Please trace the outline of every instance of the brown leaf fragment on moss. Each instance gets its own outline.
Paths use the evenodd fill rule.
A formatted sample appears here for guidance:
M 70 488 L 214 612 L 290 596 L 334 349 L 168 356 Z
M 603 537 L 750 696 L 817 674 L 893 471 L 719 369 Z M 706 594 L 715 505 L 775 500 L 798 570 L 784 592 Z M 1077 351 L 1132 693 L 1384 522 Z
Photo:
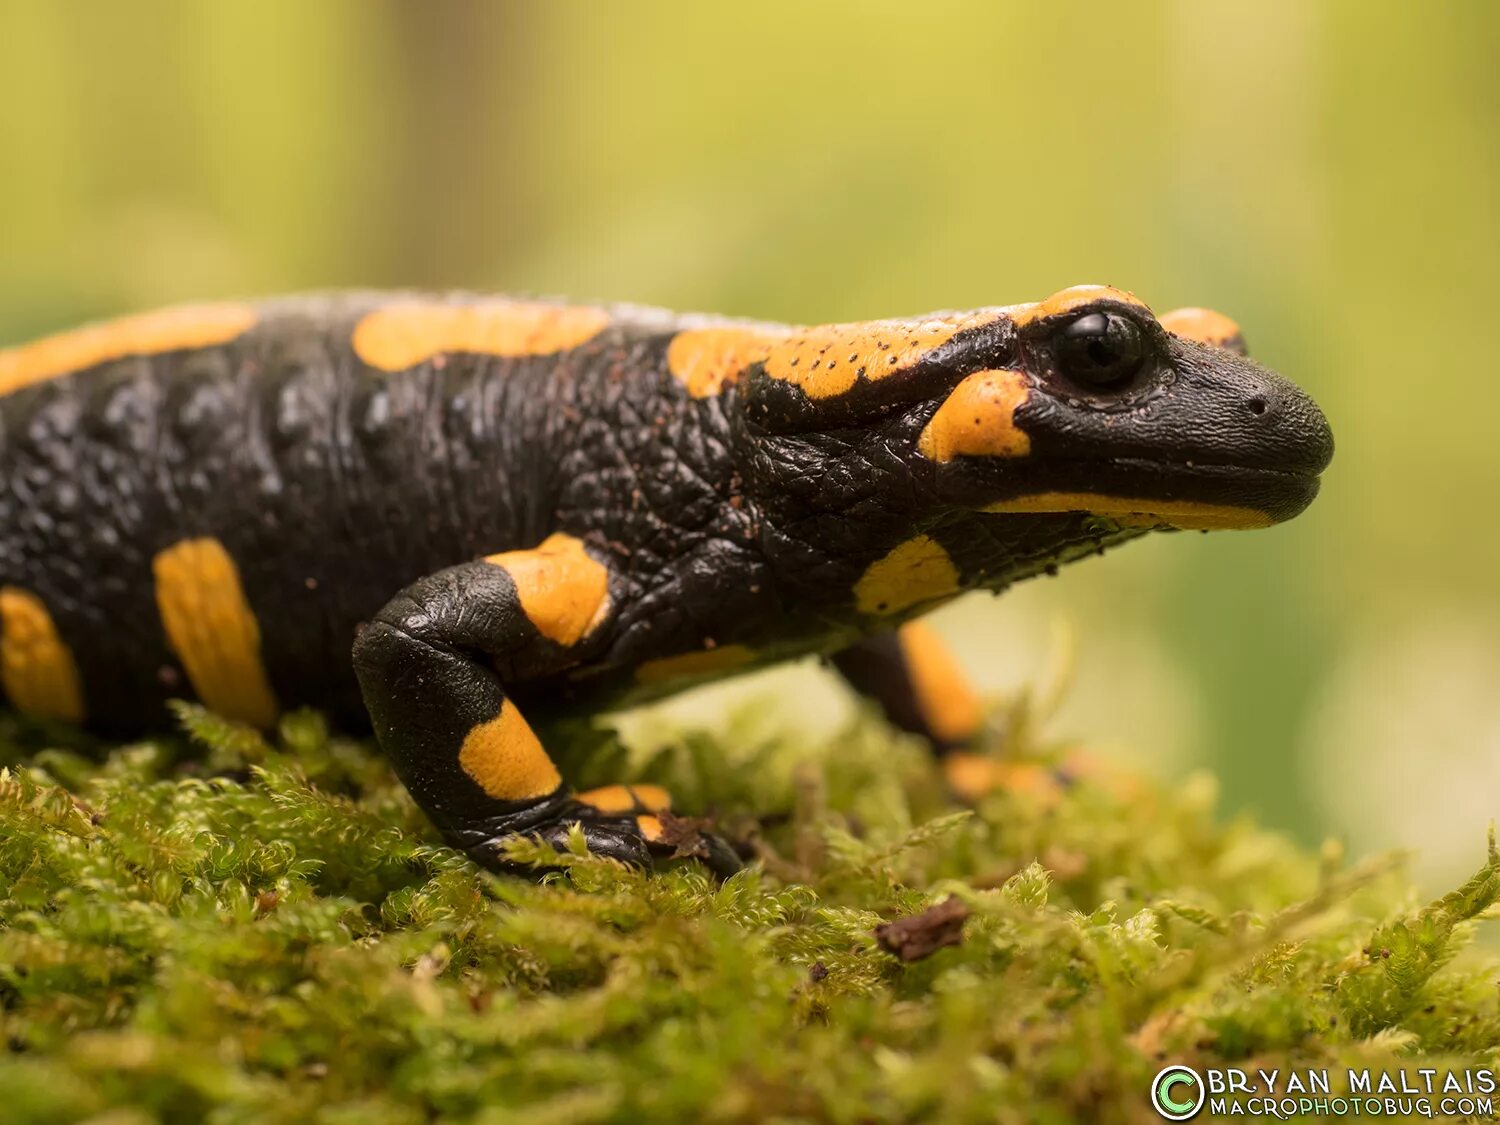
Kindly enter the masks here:
M 724 878 L 738 870 L 744 858 L 740 851 L 715 833 L 716 824 L 712 818 L 684 817 L 675 816 L 667 809 L 654 814 L 660 831 L 650 839 L 651 850 L 672 860 L 698 858 L 719 877 Z
M 709 818 L 676 816 L 666 809 L 657 814 L 661 827 L 661 834 L 658 840 L 652 841 L 660 846 L 673 849 L 673 858 L 707 858 L 708 846 L 704 834 L 713 828 L 712 822 Z
M 956 897 L 951 897 L 919 913 L 876 926 L 874 933 L 880 947 L 906 963 L 923 959 L 943 948 L 961 944 L 963 924 L 970 914 L 968 907 Z

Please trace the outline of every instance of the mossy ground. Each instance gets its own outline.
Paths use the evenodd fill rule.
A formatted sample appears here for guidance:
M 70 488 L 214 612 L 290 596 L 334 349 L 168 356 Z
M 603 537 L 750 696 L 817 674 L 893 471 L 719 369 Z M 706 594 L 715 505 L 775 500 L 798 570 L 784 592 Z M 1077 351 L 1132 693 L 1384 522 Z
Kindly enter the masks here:
M 0 1121 L 305 1121 L 375 1123 L 454 1121 L 1149 1121 L 1149 1079 L 1165 1064 L 1305 1067 L 1494 1065 L 1500 1045 L 1496 958 L 1463 946 L 1500 891 L 1500 868 L 1475 825 L 1476 878 L 1430 905 L 1414 899 L 1393 860 L 1347 863 L 1335 847 L 1313 857 L 1245 822 L 1217 823 L 1212 782 L 1200 776 L 1172 788 L 1089 776 L 1066 789 L 1001 791 L 974 812 L 956 814 L 923 750 L 869 719 L 819 749 L 748 720 L 722 740 L 691 733 L 663 735 L 661 752 L 641 762 L 608 743 L 583 749 L 582 781 L 649 779 L 671 785 L 684 809 L 712 809 L 729 833 L 760 838 L 763 860 L 719 886 L 693 863 L 649 875 L 576 854 L 540 880 L 486 874 L 442 846 L 368 745 L 330 737 L 318 715 L 292 714 L 270 740 L 186 708 L 187 739 L 84 752 L 36 749 L 36 730 L 0 729 L 0 855 Z M 961 944 L 905 965 L 876 946 L 873 927 L 952 896 L 971 909 Z M 1021 736 L 1013 723 L 1008 751 L 1047 760 L 1062 751 Z

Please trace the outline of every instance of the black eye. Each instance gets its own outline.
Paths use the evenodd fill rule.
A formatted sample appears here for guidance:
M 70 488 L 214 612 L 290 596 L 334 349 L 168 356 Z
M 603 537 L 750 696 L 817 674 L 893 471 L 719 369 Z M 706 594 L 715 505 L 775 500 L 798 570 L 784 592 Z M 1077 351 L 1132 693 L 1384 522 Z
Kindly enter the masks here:
M 1055 338 L 1054 353 L 1059 371 L 1071 380 L 1094 389 L 1113 389 L 1126 383 L 1141 369 L 1148 352 L 1148 342 L 1138 324 L 1128 317 L 1102 312 L 1085 315 L 1069 323 Z

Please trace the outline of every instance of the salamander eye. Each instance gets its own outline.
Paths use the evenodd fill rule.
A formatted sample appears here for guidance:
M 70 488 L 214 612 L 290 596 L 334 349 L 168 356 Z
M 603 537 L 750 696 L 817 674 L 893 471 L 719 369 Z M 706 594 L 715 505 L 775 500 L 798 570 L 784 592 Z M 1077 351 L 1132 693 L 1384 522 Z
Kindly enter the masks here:
M 1054 352 L 1058 369 L 1064 376 L 1086 387 L 1099 390 L 1114 389 L 1128 382 L 1140 369 L 1148 353 L 1149 345 L 1139 325 L 1127 316 L 1099 312 L 1082 316 L 1066 325 L 1055 338 Z

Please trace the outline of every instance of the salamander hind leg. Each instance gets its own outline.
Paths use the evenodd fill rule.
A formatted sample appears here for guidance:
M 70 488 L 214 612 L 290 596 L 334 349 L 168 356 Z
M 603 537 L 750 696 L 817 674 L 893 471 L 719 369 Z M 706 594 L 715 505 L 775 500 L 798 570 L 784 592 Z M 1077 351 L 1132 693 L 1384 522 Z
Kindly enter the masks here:
M 503 684 L 503 678 L 547 676 L 576 663 L 575 653 L 610 617 L 608 572 L 576 539 L 559 533 L 532 550 L 510 552 L 444 570 L 417 581 L 389 602 L 356 639 L 353 662 L 377 738 L 410 793 L 451 844 L 489 868 L 505 868 L 505 844 L 517 836 L 530 836 L 561 847 L 577 823 L 591 852 L 642 866 L 680 850 L 665 796 L 652 786 L 616 787 L 575 796 Z M 717 871 L 737 866 L 727 845 L 706 835 L 696 851 Z
M 912 621 L 893 631 L 874 634 L 833 655 L 832 663 L 854 690 L 876 702 L 893 725 L 926 739 L 938 755 L 945 757 L 971 744 L 978 737 L 984 721 L 983 705 L 954 656 L 930 626 L 921 621 Z
M 1059 768 L 984 752 L 979 745 L 985 716 L 983 704 L 957 660 L 940 636 L 925 621 L 913 620 L 893 631 L 871 635 L 832 656 L 834 666 L 857 692 L 876 701 L 894 726 L 925 739 L 937 756 L 948 788 L 959 801 L 974 805 L 998 790 L 1050 800 L 1084 771 L 1093 772 L 1078 755 Z

